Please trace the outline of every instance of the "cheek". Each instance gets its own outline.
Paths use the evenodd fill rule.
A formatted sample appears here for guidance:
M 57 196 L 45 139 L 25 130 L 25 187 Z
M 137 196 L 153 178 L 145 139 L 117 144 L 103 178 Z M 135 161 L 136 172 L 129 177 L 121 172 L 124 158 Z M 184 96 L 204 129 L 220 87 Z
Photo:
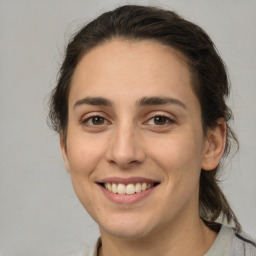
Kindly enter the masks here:
M 191 167 L 195 164 L 200 167 L 202 156 L 202 140 L 195 136 L 189 135 L 191 136 L 186 136 L 183 134 L 176 134 L 162 140 L 154 141 L 152 142 L 154 146 L 150 148 L 151 155 L 154 155 L 157 162 L 157 158 L 159 163 L 165 166 L 174 166 L 178 167 L 187 166 L 191 166 Z
M 95 201 L 94 196 L 94 192 L 92 179 L 94 171 L 98 164 L 100 160 L 102 154 L 99 149 L 101 148 L 99 144 L 95 143 L 95 140 L 91 140 L 80 134 L 79 136 L 68 136 L 67 152 L 69 163 L 70 169 L 70 173 L 72 181 L 73 187 L 78 198 L 82 204 L 87 210 L 90 213 L 92 213 L 92 209 L 94 208 L 93 203 Z
M 199 181 L 201 169 L 202 149 L 201 151 L 202 140 L 193 133 L 189 132 L 191 133 L 176 134 L 163 141 L 154 142 L 154 147 L 151 148 L 151 156 L 153 156 L 156 163 L 160 166 L 164 176 L 166 177 L 165 181 L 167 185 L 167 193 L 175 194 L 178 198 L 180 197 L 190 197 L 193 193 L 197 193 L 199 185 Z
M 99 161 L 102 155 L 102 146 L 98 141 L 91 138 L 87 138 L 86 136 L 80 135 L 73 135 L 75 136 L 70 136 L 68 139 L 67 153 L 69 161 L 71 176 L 72 174 L 81 175 L 89 175 L 93 170 Z
M 159 148 L 154 148 L 156 160 L 159 166 L 160 164 L 166 178 L 165 180 L 166 188 L 166 197 L 167 202 L 161 202 L 164 204 L 163 207 L 167 208 L 166 212 L 172 211 L 173 205 L 176 205 L 177 209 L 181 209 L 185 207 L 192 202 L 197 204 L 199 190 L 199 186 L 201 167 L 201 143 L 199 139 L 195 139 L 191 136 L 176 135 L 171 139 L 169 143 L 162 144 Z

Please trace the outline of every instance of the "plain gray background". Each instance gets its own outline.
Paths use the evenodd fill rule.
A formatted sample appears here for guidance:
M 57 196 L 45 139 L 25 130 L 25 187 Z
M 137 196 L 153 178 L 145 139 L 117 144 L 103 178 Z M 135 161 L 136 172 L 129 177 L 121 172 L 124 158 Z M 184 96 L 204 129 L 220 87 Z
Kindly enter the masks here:
M 214 0 L 138 1 L 90 0 L 46 0 L 42 1 L 28 0 L 0 0 L 0 132 L 1 136 L 0 145 L 0 254 L 7 256 L 51 256 L 66 255 L 96 238 L 98 234 L 97 228 L 78 201 L 73 191 L 69 175 L 65 170 L 61 156 L 57 136 L 46 125 L 48 95 L 55 83 L 57 71 L 62 60 L 64 47 L 67 43 L 70 35 L 83 24 L 103 12 L 126 3 L 151 4 L 175 10 L 186 18 L 198 24 L 206 30 L 212 38 L 228 67 L 233 88 L 233 92 L 230 104 L 236 117 L 234 126 L 240 141 L 240 151 L 226 168 L 222 177 L 224 190 L 243 227 L 252 237 L 256 238 L 256 172 L 255 168 L 256 148 L 256 100 L 256 32 L 256 0 Z

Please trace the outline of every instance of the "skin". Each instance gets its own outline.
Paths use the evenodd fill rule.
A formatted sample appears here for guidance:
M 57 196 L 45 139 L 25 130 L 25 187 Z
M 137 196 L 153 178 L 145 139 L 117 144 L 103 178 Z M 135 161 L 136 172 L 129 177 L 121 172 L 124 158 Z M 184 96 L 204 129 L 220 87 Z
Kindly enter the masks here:
M 219 162 L 225 146 L 225 123 L 219 119 L 219 125 L 204 136 L 202 126 L 200 104 L 192 88 L 191 76 L 183 56 L 175 50 L 156 42 L 148 41 L 132 42 L 116 39 L 93 49 L 82 58 L 74 72 L 69 98 L 68 126 L 66 140 L 61 137 L 61 146 L 66 168 L 70 173 L 75 191 L 82 204 L 99 226 L 102 239 L 102 245 L 99 255 L 204 255 L 212 244 L 217 234 L 204 225 L 199 216 L 199 180 L 201 168 L 208 170 L 215 168 Z M 148 197 L 134 204 L 117 204 L 107 199 L 96 182 L 109 177 L 141 177 L 156 180 L 160 183 Z M 137 103 L 146 97 L 169 97 L 175 99 L 172 103 L 152 105 L 141 105 Z M 112 104 L 108 106 L 87 104 L 82 98 L 104 97 Z M 154 116 L 163 116 L 160 123 Z M 91 116 L 99 116 L 98 122 L 91 118 Z

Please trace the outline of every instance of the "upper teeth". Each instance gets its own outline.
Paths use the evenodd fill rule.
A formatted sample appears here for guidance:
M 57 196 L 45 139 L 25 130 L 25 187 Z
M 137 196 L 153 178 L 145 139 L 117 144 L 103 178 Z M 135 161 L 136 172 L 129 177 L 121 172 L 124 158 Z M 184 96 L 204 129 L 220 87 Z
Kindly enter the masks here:
M 148 183 L 144 182 L 144 183 L 129 184 L 125 185 L 123 184 L 109 183 L 105 183 L 104 186 L 108 191 L 119 194 L 129 194 L 129 195 L 141 192 L 142 191 L 146 190 L 152 187 L 153 185 L 153 183 Z

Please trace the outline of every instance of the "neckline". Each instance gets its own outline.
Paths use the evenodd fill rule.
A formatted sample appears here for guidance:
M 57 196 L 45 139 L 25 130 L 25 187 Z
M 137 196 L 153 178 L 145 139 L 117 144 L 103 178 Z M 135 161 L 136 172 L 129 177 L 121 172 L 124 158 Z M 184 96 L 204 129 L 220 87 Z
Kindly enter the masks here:
M 232 228 L 224 225 L 221 225 L 220 231 L 219 232 L 214 242 L 207 252 L 204 256 L 225 255 L 229 255 L 232 239 L 234 232 Z

